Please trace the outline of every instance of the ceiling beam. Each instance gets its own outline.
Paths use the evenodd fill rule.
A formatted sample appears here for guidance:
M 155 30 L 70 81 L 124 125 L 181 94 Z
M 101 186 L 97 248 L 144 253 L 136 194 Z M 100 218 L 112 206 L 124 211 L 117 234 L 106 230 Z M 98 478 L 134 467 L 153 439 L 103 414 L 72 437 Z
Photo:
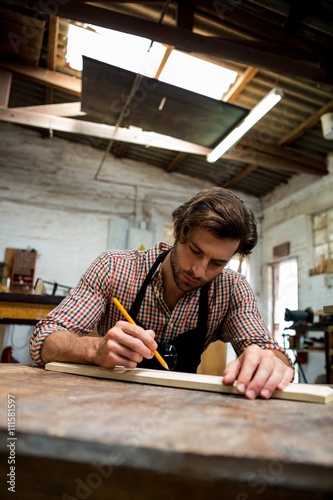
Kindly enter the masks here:
M 333 110 L 333 99 L 323 106 L 307 120 L 303 121 L 299 126 L 295 128 L 289 133 L 280 139 L 276 145 L 270 144 L 262 144 L 251 139 L 244 138 L 240 144 L 261 151 L 265 150 L 271 154 L 295 161 L 302 165 L 306 165 L 306 169 L 305 167 L 297 173 L 312 173 L 310 169 L 315 169 L 323 175 L 327 172 L 327 164 L 322 160 L 305 155 L 299 152 L 295 152 L 289 149 L 281 148 L 281 147 L 289 144 L 305 133 L 309 129 L 318 123 L 322 114 Z M 245 169 L 242 178 L 250 174 L 255 169 Z M 237 183 L 237 176 L 233 177 L 227 185 L 231 185 L 235 177 Z
M 0 120 L 13 123 L 40 128 L 90 136 L 97 137 L 108 140 L 121 141 L 145 146 L 196 154 L 206 156 L 211 150 L 205 147 L 178 139 L 153 132 L 148 132 L 134 127 L 128 128 L 118 128 L 113 126 L 69 118 L 59 117 L 40 113 L 17 110 L 14 108 L 8 108 L 0 107 Z
M 241 180 L 249 175 L 254 171 L 257 169 L 257 165 L 247 165 L 240 173 L 230 178 L 228 182 L 226 183 L 225 187 L 232 187 L 238 184 Z
M 184 157 L 185 153 L 197 154 L 206 156 L 211 150 L 208 148 L 170 137 L 152 132 L 148 132 L 135 128 L 118 128 L 113 126 L 51 115 L 29 111 L 25 111 L 21 109 L 0 107 L 0 120 L 7 122 L 76 134 L 86 135 L 99 138 L 177 151 L 181 152 L 168 167 L 168 171 L 172 171 L 174 167 L 173 164 L 179 163 Z M 276 170 L 283 170 L 296 173 L 306 173 L 314 175 L 323 175 L 327 172 L 292 160 L 274 156 L 261 152 L 249 149 L 238 145 L 223 156 L 224 159 L 236 161 L 259 166 L 266 168 L 272 168 Z
M 178 28 L 185 29 L 189 31 L 192 31 L 194 26 L 194 6 L 192 5 L 188 2 L 182 2 L 178 1 L 177 6 L 177 26 Z
M 159 79 L 160 76 L 171 54 L 174 48 L 175 47 L 169 46 L 167 46 L 165 52 L 154 77 L 155 79 Z
M 333 99 L 332 99 L 318 110 L 318 111 L 311 115 L 308 119 L 303 121 L 299 126 L 295 128 L 288 134 L 278 141 L 278 145 L 285 145 L 293 142 L 302 135 L 309 129 L 318 123 L 322 115 L 328 112 L 333 111 Z
M 11 86 L 12 78 L 12 73 L 8 71 L 2 70 L 0 68 L 0 106 L 2 106 L 7 107 L 9 100 Z
M 236 161 L 260 167 L 278 170 L 282 170 L 295 173 L 305 173 L 313 175 L 325 175 L 328 170 L 322 170 L 287 159 L 270 155 L 265 153 L 248 149 L 238 145 L 230 151 L 223 155 L 223 159 Z
M 229 0 L 224 1 L 220 0 L 211 2 L 210 0 L 195 0 L 195 3 L 202 5 L 205 9 L 213 18 L 217 14 L 224 23 L 245 32 L 249 33 L 253 36 L 259 37 L 268 41 L 273 41 L 278 44 L 283 46 L 286 51 L 290 48 L 299 50 L 305 55 L 312 55 L 317 58 L 319 66 L 320 61 L 324 62 L 329 53 L 329 47 L 324 53 L 323 48 L 323 44 L 318 43 L 318 40 L 309 41 L 286 30 L 283 21 L 279 23 L 269 22 L 270 16 L 269 12 L 274 4 L 286 5 L 286 12 L 275 12 L 279 15 L 287 20 L 288 15 L 286 2 L 267 2 L 263 5 L 258 5 L 259 12 L 253 4 L 252 7 L 252 12 L 247 12 L 243 10 L 242 1 L 233 2 Z M 303 1 L 297 3 L 297 9 L 301 9 L 305 2 Z M 267 15 L 265 18 L 260 15 L 264 9 L 267 9 Z M 200 15 L 204 15 L 204 11 L 200 11 Z
M 240 145 L 245 147 L 270 154 L 270 155 L 282 158 L 305 165 L 309 166 L 320 171 L 326 171 L 326 162 L 321 158 L 315 158 L 298 151 L 294 151 L 285 147 L 274 144 L 269 143 L 265 143 L 256 140 L 252 138 L 246 138 L 241 141 Z
M 165 171 L 169 173 L 175 170 L 176 168 L 183 160 L 187 155 L 186 153 L 182 152 L 181 152 L 177 154 L 173 159 L 167 166 L 165 169 Z
M 38 67 L 34 67 L 18 63 L 15 63 L 7 61 L 0 61 L 0 67 L 31 80 L 36 82 L 63 92 L 68 93 L 76 97 L 81 97 L 82 80 L 80 79 L 54 71 Z
M 81 110 L 81 102 L 72 102 L 70 103 L 65 103 L 51 104 L 32 106 L 9 108 L 11 110 L 27 112 L 33 112 L 65 117 L 70 117 L 83 116 L 87 114 Z
M 57 58 L 58 43 L 59 29 L 59 18 L 56 16 L 49 16 L 48 37 L 48 44 L 47 63 L 48 69 L 52 70 L 56 70 Z
M 253 79 L 255 77 L 259 70 L 258 68 L 248 67 L 236 80 L 235 82 L 229 89 L 222 97 L 222 100 L 225 102 L 233 103 L 236 99 L 242 92 L 245 88 Z
M 164 25 L 127 15 L 122 14 L 78 1 L 72 0 L 65 3 L 57 3 L 57 15 L 79 21 L 84 22 L 88 21 L 93 24 L 144 37 L 159 42 L 174 46 L 179 50 L 187 52 L 207 55 L 273 71 L 279 74 L 284 74 L 317 82 L 333 84 L 333 76 L 332 72 L 305 61 L 303 57 L 291 57 L 291 51 L 277 45 L 267 42 L 239 41 L 214 37 L 207 37 L 185 30 Z M 29 7 L 37 12 L 48 14 L 49 9 L 47 4 L 36 0 L 29 1 Z M 25 6 L 25 0 L 21 2 Z
M 47 57 L 47 68 L 52 71 L 56 69 L 57 55 L 58 44 L 59 28 L 59 18 L 56 16 L 49 16 L 48 32 Z M 50 87 L 46 87 L 46 91 L 45 102 L 48 103 L 53 103 L 54 97 L 54 88 Z

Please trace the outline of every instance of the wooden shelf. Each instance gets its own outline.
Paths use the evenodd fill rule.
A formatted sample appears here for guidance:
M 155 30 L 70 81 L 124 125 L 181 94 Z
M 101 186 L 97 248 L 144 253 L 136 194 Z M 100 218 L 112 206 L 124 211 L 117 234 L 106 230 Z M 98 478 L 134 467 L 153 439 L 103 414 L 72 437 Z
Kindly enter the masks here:
M 62 301 L 65 298 L 62 296 L 36 295 L 19 293 L 0 293 L 0 324 L 35 324 Z

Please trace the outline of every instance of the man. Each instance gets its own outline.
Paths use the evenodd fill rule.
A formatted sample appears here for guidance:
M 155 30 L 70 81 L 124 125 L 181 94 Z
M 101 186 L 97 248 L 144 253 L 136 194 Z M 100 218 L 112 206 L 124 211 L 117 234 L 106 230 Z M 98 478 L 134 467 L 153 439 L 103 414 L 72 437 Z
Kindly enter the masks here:
M 283 390 L 292 379 L 294 374 L 291 362 L 284 351 L 271 337 L 259 313 L 253 292 L 244 277 L 226 267 L 234 254 L 249 255 L 257 242 L 257 233 L 254 215 L 237 196 L 228 190 L 216 187 L 201 191 L 173 212 L 175 242 L 173 246 L 161 243 L 146 251 L 116 250 L 103 252 L 88 269 L 78 284 L 56 309 L 37 325 L 31 340 L 30 350 L 33 360 L 40 365 L 53 361 L 93 364 L 113 368 L 118 365 L 128 368 L 143 366 L 157 368 L 152 350 L 156 349 L 170 361 L 178 371 L 196 372 L 203 350 L 213 341 L 219 339 L 232 344 L 239 357 L 225 368 L 223 384 L 232 384 L 237 380 L 237 390 L 251 400 L 258 396 L 269 398 L 274 390 Z M 112 300 L 116 296 L 138 325 L 126 322 Z M 99 336 L 88 336 L 96 324 Z

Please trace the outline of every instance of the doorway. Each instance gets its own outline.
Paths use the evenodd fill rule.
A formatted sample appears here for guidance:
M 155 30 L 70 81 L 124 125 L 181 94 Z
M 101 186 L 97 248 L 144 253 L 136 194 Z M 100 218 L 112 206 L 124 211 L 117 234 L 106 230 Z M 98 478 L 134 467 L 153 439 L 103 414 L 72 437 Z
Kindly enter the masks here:
M 271 286 L 272 308 L 272 321 L 274 337 L 280 345 L 284 346 L 284 329 L 290 325 L 290 322 L 285 322 L 284 317 L 286 308 L 293 310 L 298 310 L 298 267 L 296 258 L 292 258 L 277 263 L 271 264 Z

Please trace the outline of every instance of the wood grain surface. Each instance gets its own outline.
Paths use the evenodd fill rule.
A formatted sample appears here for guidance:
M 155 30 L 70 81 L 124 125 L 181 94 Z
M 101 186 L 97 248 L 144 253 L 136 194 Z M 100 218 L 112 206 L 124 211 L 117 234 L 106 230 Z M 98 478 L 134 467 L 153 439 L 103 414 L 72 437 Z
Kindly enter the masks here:
M 282 500 L 331 500 L 333 490 L 333 446 L 331 437 L 333 425 L 333 404 L 315 404 L 297 401 L 255 399 L 251 401 L 241 396 L 204 391 L 183 389 L 81 376 L 18 364 L 0 364 L 0 442 L 7 443 L 7 397 L 10 393 L 16 397 L 17 464 L 17 491 L 15 495 L 5 491 L 1 498 L 17 498 L 27 500 L 70 500 L 82 498 L 97 500 L 207 500 Z M 0 450 L 0 472 L 3 479 L 8 472 L 8 449 L 3 445 Z

